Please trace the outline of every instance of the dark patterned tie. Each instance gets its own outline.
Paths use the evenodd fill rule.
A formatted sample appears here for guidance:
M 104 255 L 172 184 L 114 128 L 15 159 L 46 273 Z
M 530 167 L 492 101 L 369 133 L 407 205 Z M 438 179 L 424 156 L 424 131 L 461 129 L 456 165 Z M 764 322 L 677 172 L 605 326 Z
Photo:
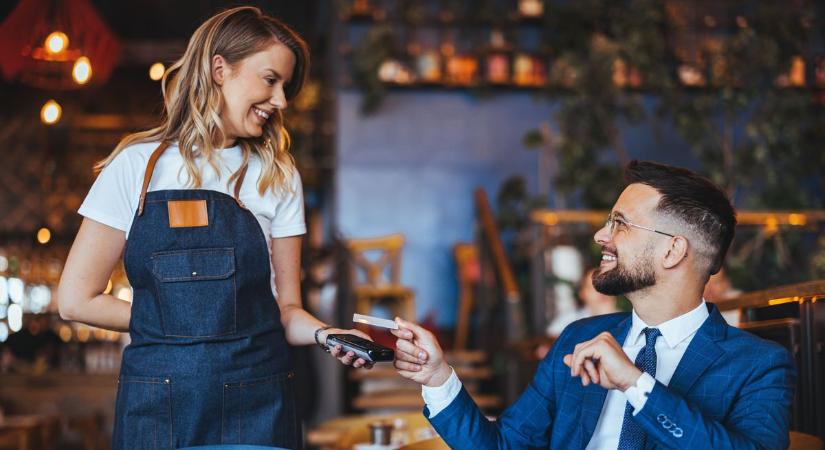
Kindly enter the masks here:
M 644 448 L 646 438 L 646 434 L 639 424 L 632 419 L 633 406 L 628 402 L 626 405 L 618 446 L 618 450 L 635 450 Z M 655 328 L 645 328 L 643 332 L 646 338 L 645 347 L 640 351 L 635 360 L 635 365 L 641 370 L 655 378 L 657 358 L 655 348 L 656 340 L 661 334 L 659 330 Z

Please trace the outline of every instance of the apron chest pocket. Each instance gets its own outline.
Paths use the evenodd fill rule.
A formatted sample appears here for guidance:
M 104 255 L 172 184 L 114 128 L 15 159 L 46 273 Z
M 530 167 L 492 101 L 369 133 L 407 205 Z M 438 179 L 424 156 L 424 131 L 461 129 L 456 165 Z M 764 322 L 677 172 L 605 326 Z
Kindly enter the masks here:
M 212 248 L 162 252 L 154 253 L 151 258 L 151 269 L 155 279 L 163 331 L 165 336 L 206 338 L 232 334 L 236 332 L 236 293 L 234 248 Z

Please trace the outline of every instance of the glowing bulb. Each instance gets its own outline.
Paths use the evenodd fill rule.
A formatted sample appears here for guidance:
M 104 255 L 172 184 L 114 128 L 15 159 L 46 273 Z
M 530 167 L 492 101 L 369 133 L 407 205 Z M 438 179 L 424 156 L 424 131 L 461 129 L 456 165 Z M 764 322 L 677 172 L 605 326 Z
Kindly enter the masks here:
M 149 73 L 150 79 L 156 81 L 160 80 L 163 76 L 165 72 L 165 67 L 162 63 L 158 62 L 153 64 L 150 68 Z
M 78 341 L 83 342 L 87 342 L 91 336 L 91 332 L 90 328 L 86 326 L 81 325 L 77 327 L 76 333 Z
M 9 303 L 9 291 L 8 282 L 6 277 L 0 276 L 0 305 L 5 305 Z
M 24 296 L 25 288 L 25 284 L 22 279 L 18 278 L 9 278 L 7 281 L 8 297 L 12 304 L 13 303 L 22 304 Z
M 71 340 L 72 336 L 72 330 L 70 326 L 64 324 L 60 326 L 59 331 L 59 335 L 60 339 L 64 342 L 68 342 Z
M 128 302 L 132 302 L 133 295 L 132 292 L 131 288 L 127 287 L 122 287 L 117 290 L 117 292 L 116 297 L 120 299 Z
M 48 35 L 45 41 L 45 47 L 47 51 L 53 54 L 60 53 L 68 47 L 69 41 L 68 37 L 65 33 L 58 31 L 54 31 Z
M 83 56 L 76 60 L 75 65 L 74 63 L 72 74 L 75 81 L 79 84 L 84 84 L 88 82 L 92 75 L 92 67 L 90 61 L 87 57 Z
M 8 309 L 8 321 L 9 327 L 12 332 L 16 332 L 22 329 L 22 322 L 23 312 L 21 306 L 16 304 L 12 304 Z
M 95 339 L 99 341 L 103 341 L 106 339 L 107 335 L 107 330 L 100 329 L 95 327 L 94 329 L 93 327 L 93 335 Z
M 9 334 L 9 330 L 7 326 L 4 322 L 0 322 L 0 342 L 5 342 L 7 339 Z
M 39 229 L 37 233 L 37 239 L 38 243 L 43 244 L 45 244 L 49 242 L 51 238 L 51 233 L 49 229 L 44 227 L 40 229 Z
M 60 120 L 62 113 L 62 108 L 55 100 L 51 99 L 45 103 L 41 109 L 41 121 L 44 123 L 49 125 L 54 124 Z
M 790 225 L 797 226 L 804 226 L 807 222 L 807 217 L 803 214 L 795 213 L 791 213 L 788 218 L 789 222 Z

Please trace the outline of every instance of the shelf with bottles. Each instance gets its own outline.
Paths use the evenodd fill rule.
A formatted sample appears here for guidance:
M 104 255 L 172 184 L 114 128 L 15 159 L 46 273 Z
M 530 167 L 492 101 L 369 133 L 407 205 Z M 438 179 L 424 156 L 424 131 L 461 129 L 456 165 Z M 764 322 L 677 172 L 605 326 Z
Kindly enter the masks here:
M 546 50 L 526 51 L 508 47 L 485 46 L 477 50 L 457 51 L 451 43 L 445 43 L 438 49 L 432 47 L 425 49 L 408 45 L 414 51 L 396 52 L 381 61 L 375 69 L 377 80 L 386 87 L 397 89 L 418 89 L 422 88 L 543 91 L 548 93 L 569 91 L 575 86 L 578 76 L 576 68 L 562 58 L 554 58 L 552 52 Z M 676 81 L 688 91 L 712 91 L 724 88 L 736 90 L 744 87 L 734 77 L 724 72 L 724 64 L 714 61 L 710 63 L 680 61 L 673 71 Z M 773 82 L 774 89 L 783 89 L 814 92 L 820 102 L 825 86 L 825 57 L 819 56 L 806 59 L 798 55 L 791 60 L 788 70 L 776 76 Z M 617 87 L 629 92 L 653 92 L 657 89 L 646 83 L 644 73 L 621 58 L 616 58 L 613 62 L 612 82 Z M 339 84 L 345 88 L 355 85 L 351 69 L 340 73 Z
M 365 32 L 361 30 L 349 30 L 343 44 L 339 48 L 346 69 L 340 72 L 339 84 L 346 86 L 353 84 L 353 78 L 376 77 L 378 81 L 388 86 L 401 87 L 494 88 L 538 89 L 547 84 L 552 55 L 548 50 L 541 48 L 539 34 L 534 32 L 519 32 L 497 28 L 483 29 L 414 27 L 410 28 L 384 28 Z M 376 59 L 376 55 L 385 55 L 380 61 Z
M 526 26 L 540 26 L 544 24 L 544 0 L 481 0 L 473 2 L 458 0 L 350 0 L 340 2 L 339 15 L 341 21 L 350 24 L 370 24 L 383 23 L 392 25 L 485 27 L 493 25 L 506 28 Z
M 344 87 L 356 86 L 363 90 L 421 88 L 504 90 L 509 89 L 563 92 L 577 86 L 577 67 L 565 60 L 563 51 L 546 47 L 548 29 L 544 26 L 545 3 L 541 1 L 494 0 L 481 2 L 497 13 L 471 11 L 470 2 L 432 1 L 410 2 L 399 1 L 351 0 L 340 8 L 342 20 L 339 51 L 345 70 L 339 71 L 338 85 Z M 668 80 L 657 80 L 636 67 L 619 52 L 614 52 L 612 83 L 625 91 L 656 91 L 658 85 L 680 85 L 688 91 L 710 91 L 722 88 L 741 89 L 742 67 L 732 67 L 725 50 L 727 44 L 737 33 L 751 26 L 743 16 L 723 20 L 708 15 L 698 18 L 698 23 L 683 23 L 673 19 L 673 27 L 663 35 L 675 58 L 666 71 Z M 806 55 L 793 58 L 785 72 L 778 75 L 773 82 L 774 88 L 821 91 L 825 88 L 825 64 L 820 56 Z M 600 35 L 592 36 L 591 47 L 598 47 Z M 382 38 L 370 37 L 378 33 Z

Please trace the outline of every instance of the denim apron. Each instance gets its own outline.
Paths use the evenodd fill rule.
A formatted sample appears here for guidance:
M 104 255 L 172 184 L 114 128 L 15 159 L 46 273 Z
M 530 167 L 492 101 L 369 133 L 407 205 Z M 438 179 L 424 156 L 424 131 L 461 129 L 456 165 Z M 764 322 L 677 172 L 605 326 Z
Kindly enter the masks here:
M 139 205 L 131 227 L 124 254 L 125 269 L 133 290 L 130 327 L 131 342 L 124 351 L 118 385 L 113 440 L 113 449 L 166 449 L 211 444 L 258 444 L 297 449 L 301 444 L 296 414 L 289 349 L 271 286 L 270 255 L 263 231 L 254 216 L 238 198 L 246 170 L 237 179 L 234 197 L 212 190 L 177 190 L 147 191 L 154 167 L 167 145 L 162 143 L 153 153 L 147 165 Z M 183 224 L 171 213 L 181 205 L 188 205 L 201 216 L 185 218 Z

